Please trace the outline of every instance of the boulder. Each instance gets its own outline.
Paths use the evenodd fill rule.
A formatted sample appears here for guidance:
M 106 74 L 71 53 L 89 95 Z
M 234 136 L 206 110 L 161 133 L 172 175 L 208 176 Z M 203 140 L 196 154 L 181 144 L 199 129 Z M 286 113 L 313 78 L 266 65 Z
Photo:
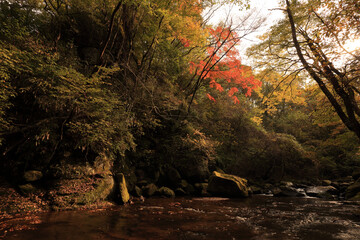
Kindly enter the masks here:
M 190 195 L 195 194 L 195 189 L 193 185 L 192 184 L 188 184 L 184 189 L 185 192 Z
M 176 190 L 175 188 L 175 195 L 178 196 L 184 196 L 188 194 L 181 188 L 177 188 Z
M 347 188 L 345 193 L 345 197 L 346 199 L 350 199 L 354 197 L 359 193 L 360 193 L 360 180 L 357 181 L 353 184 L 348 187 Z
M 158 190 L 157 186 L 154 184 L 152 183 L 147 185 L 142 189 L 143 191 L 144 196 L 149 197 L 153 196 Z
M 260 187 L 253 185 L 250 187 L 250 189 L 253 195 L 254 194 L 262 194 L 263 192 L 263 191 Z
M 322 180 L 322 185 L 324 186 L 328 186 L 332 185 L 332 184 L 331 180 Z
M 305 189 L 306 194 L 309 196 L 315 197 L 332 199 L 333 197 L 333 195 L 337 195 L 339 193 L 338 191 L 335 187 L 331 186 L 313 186 Z
M 161 187 L 158 191 L 161 196 L 170 197 L 175 197 L 175 195 L 174 191 L 169 188 L 165 187 Z
M 181 185 L 182 181 L 182 179 L 180 173 L 177 171 L 178 170 L 172 167 L 168 167 L 166 171 L 166 177 L 168 181 L 168 184 L 172 187 L 179 187 Z
M 209 196 L 209 192 L 207 191 L 208 185 L 208 183 L 195 183 L 194 188 L 195 186 L 194 191 L 195 189 L 194 193 L 196 193 L 196 195 L 202 196 L 204 197 Z
M 96 185 L 93 190 L 84 193 L 77 197 L 75 203 L 80 205 L 84 205 L 93 203 L 101 201 L 106 199 L 113 195 L 113 193 L 115 182 L 113 177 L 112 176 L 108 176 L 101 179 L 99 179 L 99 181 Z
M 287 186 L 281 186 L 277 188 L 274 188 L 273 191 L 273 195 L 277 197 L 302 197 L 306 196 L 305 192 L 301 189 L 297 189 L 293 187 Z
M 41 171 L 33 170 L 29 170 L 31 171 L 26 171 L 23 176 L 25 181 L 28 182 L 33 182 L 39 180 L 43 177 L 43 175 Z
M 208 192 L 214 195 L 228 197 L 248 197 L 248 193 L 247 180 L 234 175 L 226 174 L 221 173 L 214 171 L 212 175 L 209 180 L 209 183 L 207 189 Z
M 118 193 L 117 199 L 118 199 L 120 203 L 124 204 L 128 202 L 130 198 L 130 195 L 129 195 L 125 178 L 125 176 L 121 173 L 117 175 L 117 179 L 118 189 L 119 192 Z
M 36 189 L 32 184 L 28 183 L 29 184 L 20 185 L 18 186 L 20 190 L 21 193 L 27 195 L 25 194 L 30 194 L 35 192 L 37 191 L 37 187 Z
M 135 186 L 132 192 L 132 195 L 135 197 L 141 197 L 142 195 L 142 189 L 137 186 Z
M 352 176 L 354 180 L 358 180 L 360 177 L 360 168 L 355 168 L 353 171 Z

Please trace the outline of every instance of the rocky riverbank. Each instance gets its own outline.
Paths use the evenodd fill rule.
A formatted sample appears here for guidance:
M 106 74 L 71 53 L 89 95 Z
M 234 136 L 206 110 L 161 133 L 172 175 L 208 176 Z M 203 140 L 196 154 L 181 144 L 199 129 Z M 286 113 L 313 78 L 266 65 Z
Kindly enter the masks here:
M 124 174 L 118 172 L 114 174 L 106 164 L 99 164 L 93 166 L 65 165 L 61 167 L 53 168 L 51 173 L 44 174 L 40 171 L 32 170 L 25 172 L 20 183 L 15 186 L 10 184 L 2 177 L 0 189 L 0 199 L 1 203 L 0 214 L 1 219 L 9 218 L 18 214 L 55 210 L 89 209 L 105 207 L 117 204 L 125 204 L 140 201 L 153 196 L 171 197 L 180 196 L 193 196 L 206 197 L 210 196 L 231 197 L 247 197 L 253 194 L 266 194 L 278 197 L 314 197 L 332 200 L 347 200 L 356 201 L 360 200 L 360 179 L 354 180 L 352 176 L 336 181 L 324 180 L 315 185 L 285 181 L 273 184 L 267 183 L 259 184 L 230 174 L 226 174 L 220 170 L 212 173 L 210 177 L 201 182 L 191 182 L 183 178 L 178 170 L 171 166 L 156 173 L 154 178 L 149 178 L 143 170 L 136 170 L 132 173 Z

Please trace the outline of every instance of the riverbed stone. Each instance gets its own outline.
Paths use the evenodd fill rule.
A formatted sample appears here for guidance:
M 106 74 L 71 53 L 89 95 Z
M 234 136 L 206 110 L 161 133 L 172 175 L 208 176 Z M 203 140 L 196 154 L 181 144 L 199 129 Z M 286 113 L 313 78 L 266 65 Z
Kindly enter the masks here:
M 172 187 L 179 187 L 181 185 L 182 181 L 181 175 L 180 174 L 177 169 L 176 169 L 173 167 L 168 167 L 166 171 L 166 175 L 168 182 L 168 184 Z
M 184 196 L 188 194 L 181 188 L 176 188 L 178 189 L 174 189 L 176 190 L 174 191 L 176 196 Z
M 251 190 L 252 194 L 262 194 L 263 192 L 263 191 L 260 187 L 253 185 L 249 187 L 249 190 Z
M 214 195 L 226 197 L 248 197 L 248 193 L 247 180 L 234 175 L 226 174 L 221 173 L 214 171 L 211 177 L 210 177 L 208 186 L 207 191 L 212 194 Z
M 22 185 L 20 185 L 18 186 L 20 190 L 20 192 L 26 195 L 26 194 L 30 194 L 36 192 L 37 190 L 37 188 L 35 187 L 30 183 Z
M 306 195 L 304 191 L 299 189 L 293 188 L 295 187 L 285 186 L 279 186 L 281 187 L 274 188 L 273 191 L 273 195 L 277 197 L 303 197 Z
M 306 194 L 309 196 L 323 198 L 332 199 L 333 197 L 333 195 L 337 195 L 339 193 L 337 189 L 335 187 L 331 186 L 313 186 L 305 189 Z
M 175 197 L 175 194 L 173 190 L 167 187 L 160 187 L 158 191 L 161 196 L 170 197 L 168 198 Z
M 33 170 L 29 170 L 24 173 L 24 180 L 27 182 L 33 182 L 39 180 L 43 177 L 43 175 L 41 171 Z
M 349 186 L 348 187 L 346 190 L 345 194 L 345 198 L 348 199 L 355 197 L 359 192 L 360 194 L 360 179 L 358 180 L 353 184 Z
M 322 180 L 322 185 L 325 186 L 330 186 L 332 184 L 331 180 Z
M 132 192 L 132 195 L 136 197 L 141 197 L 142 195 L 142 189 L 140 187 L 136 186 L 135 186 Z
M 194 186 L 195 191 L 196 195 L 205 197 L 208 196 L 209 196 L 209 192 L 207 191 L 208 187 L 208 183 L 195 183 Z
M 147 185 L 142 189 L 143 191 L 144 196 L 149 197 L 153 196 L 158 190 L 158 188 L 155 184 L 151 183 Z

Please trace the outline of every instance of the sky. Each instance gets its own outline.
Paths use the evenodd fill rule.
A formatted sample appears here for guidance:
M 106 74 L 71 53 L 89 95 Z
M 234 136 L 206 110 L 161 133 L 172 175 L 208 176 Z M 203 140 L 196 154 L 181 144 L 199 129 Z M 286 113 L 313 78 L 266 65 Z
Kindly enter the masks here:
M 255 32 L 242 39 L 238 47 L 241 57 L 243 64 L 250 64 L 250 62 L 246 56 L 246 49 L 252 45 L 259 42 L 258 36 L 264 35 L 269 28 L 275 22 L 283 16 L 283 12 L 280 10 L 276 10 L 276 8 L 284 7 L 279 5 L 280 0 L 250 0 L 250 11 L 255 10 L 256 14 L 254 15 L 261 17 L 265 17 L 266 21 L 262 25 L 262 27 Z M 210 22 L 214 24 L 223 21 L 227 14 L 229 10 L 229 6 L 225 6 L 218 10 Z M 352 52 L 356 49 L 360 49 L 360 38 L 349 40 L 344 46 L 348 51 Z M 231 10 L 231 15 L 235 21 L 237 18 L 245 16 L 248 11 L 240 11 L 237 6 Z
M 283 16 L 281 10 L 274 10 L 279 7 L 278 2 L 280 0 L 250 0 L 250 10 L 246 11 L 240 11 L 238 7 L 231 8 L 231 15 L 235 23 L 240 18 L 244 17 L 244 16 L 251 11 L 255 11 L 254 13 L 254 17 L 263 17 L 266 19 L 261 28 L 260 28 L 255 32 L 246 36 L 247 37 L 243 38 L 238 47 L 242 58 L 243 63 L 246 64 L 246 58 L 245 53 L 247 48 L 259 41 L 257 37 L 265 33 L 273 23 Z M 231 6 L 225 6 L 220 9 L 215 13 L 210 22 L 211 23 L 215 24 L 219 22 L 224 21 Z

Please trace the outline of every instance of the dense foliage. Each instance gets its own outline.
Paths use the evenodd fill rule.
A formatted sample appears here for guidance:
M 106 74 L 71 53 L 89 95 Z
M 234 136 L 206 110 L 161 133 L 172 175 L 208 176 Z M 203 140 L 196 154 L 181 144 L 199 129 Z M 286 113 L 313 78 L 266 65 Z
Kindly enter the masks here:
M 296 86 L 290 90 L 279 83 L 283 77 L 280 71 L 266 69 L 254 75 L 250 66 L 242 66 L 237 45 L 241 40 L 235 26 L 228 22 L 213 26 L 206 23 L 205 12 L 218 4 L 236 4 L 244 7 L 248 1 L 236 1 L 188 0 L 184 1 L 156 0 L 152 1 L 132 0 L 92 0 L 42 1 L 0 0 L 0 145 L 2 170 L 15 176 L 29 169 L 39 169 L 46 173 L 53 166 L 67 161 L 84 162 L 94 162 L 98 156 L 106 156 L 115 167 L 123 169 L 144 168 L 156 175 L 156 170 L 169 165 L 175 166 L 182 175 L 195 182 L 207 178 L 210 170 L 221 168 L 233 173 L 260 180 L 277 181 L 285 179 L 306 179 L 321 175 L 325 177 L 340 177 L 351 173 L 350 166 L 360 165 L 357 156 L 358 144 L 353 135 L 343 127 L 336 115 L 330 109 L 325 118 L 320 112 L 325 111 L 326 105 L 319 103 L 324 97 L 311 84 L 307 85 L 305 76 L 294 74 L 292 81 Z M 269 35 L 274 36 L 284 23 L 280 22 Z M 288 38 L 289 31 L 278 36 L 278 42 Z M 270 40 L 256 48 L 261 53 Z M 345 11 L 353 11 L 344 4 Z M 326 29 L 322 29 L 320 34 L 326 34 Z M 355 63 L 347 67 L 354 69 Z

